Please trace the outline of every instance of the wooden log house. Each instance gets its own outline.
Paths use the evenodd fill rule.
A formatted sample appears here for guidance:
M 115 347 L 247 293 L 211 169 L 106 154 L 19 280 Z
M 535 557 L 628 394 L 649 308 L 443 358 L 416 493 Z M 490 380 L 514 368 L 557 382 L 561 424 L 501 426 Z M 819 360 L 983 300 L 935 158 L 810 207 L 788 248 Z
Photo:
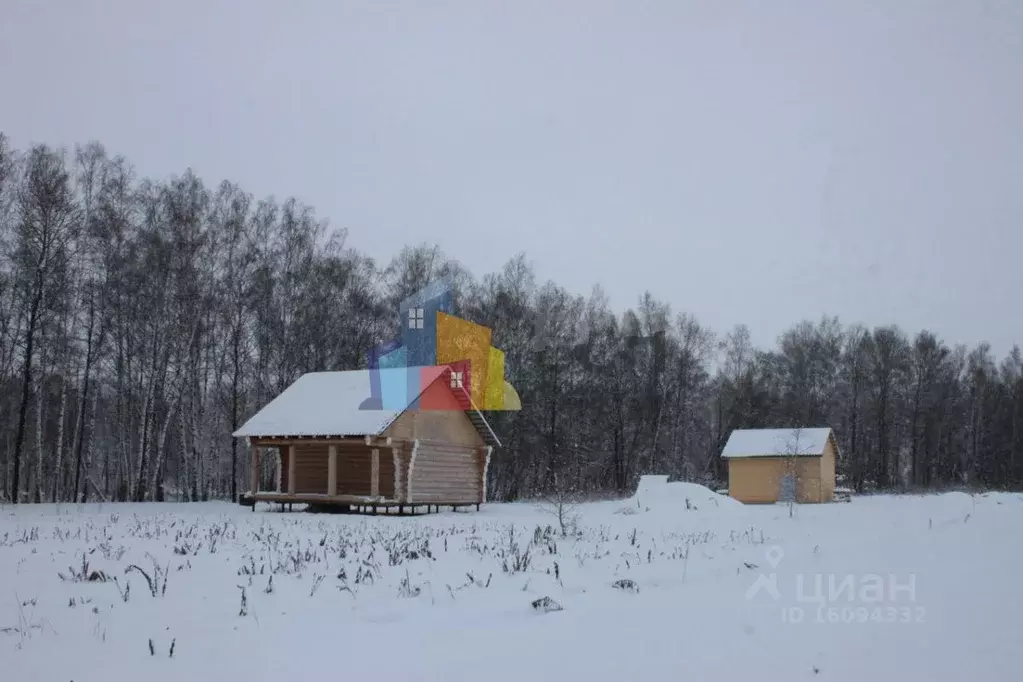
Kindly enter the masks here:
M 410 391 L 405 409 L 367 409 L 364 399 L 371 394 L 370 370 L 308 373 L 300 378 L 232 434 L 246 440 L 251 453 L 250 489 L 244 498 L 247 502 L 307 503 L 311 505 L 405 512 L 430 511 L 444 507 L 477 506 L 486 501 L 486 480 L 492 450 L 501 444 L 482 414 L 473 407 L 461 382 L 452 380 L 449 366 L 376 371 L 384 373 L 417 371 L 422 378 L 420 394 Z M 261 489 L 261 463 L 268 457 L 274 457 L 276 473 L 271 490 Z

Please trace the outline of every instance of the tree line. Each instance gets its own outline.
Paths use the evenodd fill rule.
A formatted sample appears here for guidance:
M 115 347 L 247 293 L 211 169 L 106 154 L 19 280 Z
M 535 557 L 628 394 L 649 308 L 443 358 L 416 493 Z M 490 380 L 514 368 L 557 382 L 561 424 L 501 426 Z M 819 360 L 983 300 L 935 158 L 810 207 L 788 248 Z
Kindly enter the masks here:
M 346 230 L 332 230 L 310 207 L 294 199 L 256 198 L 229 181 L 210 187 L 190 171 L 162 182 L 138 177 L 130 163 L 93 142 L 70 151 L 40 145 L 18 152 L 0 135 L 0 498 L 8 501 L 195 500 L 237 496 L 248 466 L 243 447 L 230 433 L 305 371 L 365 368 L 368 349 L 399 334 L 398 303 L 439 275 L 452 279 L 459 315 L 492 328 L 495 345 L 506 353 L 507 375 L 522 398 L 523 410 L 489 415 L 504 444 L 491 463 L 491 499 L 515 499 L 547 494 L 553 481 L 592 493 L 626 493 L 643 473 L 661 473 L 712 484 L 724 480 L 720 450 L 733 428 L 832 425 L 840 445 L 839 474 L 855 490 L 956 486 L 1019 487 L 1023 478 L 1023 357 L 1018 346 L 999 362 L 988 345 L 951 347 L 926 329 L 912 335 L 895 326 L 842 325 L 835 317 L 797 323 L 781 335 L 773 349 L 756 349 L 742 324 L 720 335 L 645 292 L 634 308 L 617 315 L 598 286 L 586 297 L 538 280 L 524 254 L 515 255 L 500 271 L 478 277 L 433 245 L 410 245 L 382 265 L 351 247 Z

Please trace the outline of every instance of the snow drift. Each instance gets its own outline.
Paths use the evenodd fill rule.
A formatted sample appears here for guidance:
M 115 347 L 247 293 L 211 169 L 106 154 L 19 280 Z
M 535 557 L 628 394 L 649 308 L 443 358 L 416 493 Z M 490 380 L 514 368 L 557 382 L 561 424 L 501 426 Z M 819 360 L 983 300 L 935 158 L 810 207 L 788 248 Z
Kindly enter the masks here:
M 655 510 L 660 513 L 705 512 L 720 510 L 736 511 L 745 507 L 735 499 L 716 493 L 703 485 L 687 482 L 668 482 L 668 475 L 647 475 L 641 477 L 636 492 L 630 500 L 631 504 L 640 510 Z

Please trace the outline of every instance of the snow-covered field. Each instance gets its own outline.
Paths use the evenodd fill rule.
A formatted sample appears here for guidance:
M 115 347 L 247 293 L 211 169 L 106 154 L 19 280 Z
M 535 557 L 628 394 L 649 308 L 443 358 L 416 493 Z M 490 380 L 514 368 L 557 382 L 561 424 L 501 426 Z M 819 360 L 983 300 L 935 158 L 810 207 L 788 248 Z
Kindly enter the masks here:
M 384 678 L 455 681 L 586 680 L 1019 680 L 1018 648 L 1023 640 L 1023 496 L 1010 494 L 861 497 L 848 504 L 798 507 L 791 519 L 785 506 L 745 506 L 698 486 L 646 480 L 632 500 L 577 506 L 578 532 L 563 538 L 555 516 L 531 504 L 486 505 L 482 511 L 404 518 L 283 513 L 222 503 L 4 507 L 0 509 L 0 658 L 4 680 L 99 681 L 346 679 Z M 563 610 L 534 608 L 546 596 Z

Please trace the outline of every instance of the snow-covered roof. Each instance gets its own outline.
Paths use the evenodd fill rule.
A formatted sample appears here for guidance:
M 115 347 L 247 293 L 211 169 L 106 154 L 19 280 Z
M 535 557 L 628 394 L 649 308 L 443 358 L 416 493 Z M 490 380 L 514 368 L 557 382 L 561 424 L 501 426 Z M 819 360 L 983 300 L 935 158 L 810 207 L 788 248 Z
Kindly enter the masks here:
M 832 433 L 830 428 L 744 429 L 737 429 L 732 432 L 721 454 L 722 458 L 800 456 L 821 456 Z
M 404 410 L 367 409 L 361 406 L 371 395 L 371 370 L 356 370 L 352 371 L 318 372 L 304 374 L 233 433 L 235 437 L 351 436 L 377 435 L 384 431 Z M 409 371 L 417 370 L 427 372 L 427 385 L 443 375 L 447 368 L 443 367 L 379 369 L 381 385 L 394 385 L 395 380 L 403 382 Z M 482 422 L 492 439 L 498 441 L 484 418 Z M 432 379 L 428 379 L 431 372 L 437 375 Z

